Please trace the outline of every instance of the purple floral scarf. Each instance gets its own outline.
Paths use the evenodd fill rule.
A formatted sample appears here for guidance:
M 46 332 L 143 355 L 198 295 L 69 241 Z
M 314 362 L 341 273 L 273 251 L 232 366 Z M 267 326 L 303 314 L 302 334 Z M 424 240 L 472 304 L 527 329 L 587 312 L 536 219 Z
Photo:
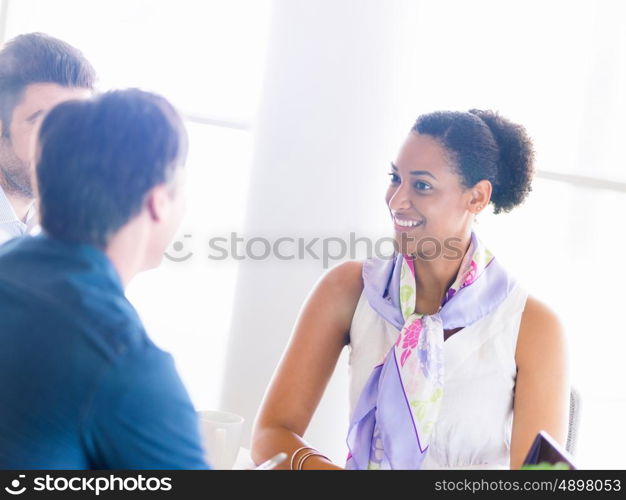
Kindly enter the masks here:
M 351 418 L 347 441 L 350 452 L 346 465 L 347 469 L 419 469 L 426 455 L 439 412 L 444 392 L 444 329 L 462 328 L 470 325 L 491 312 L 505 299 L 514 286 L 514 281 L 472 232 L 470 246 L 463 259 L 455 281 L 446 293 L 439 311 L 432 315 L 423 315 L 415 312 L 416 284 L 412 256 L 396 254 L 392 260 L 368 259 L 363 266 L 364 290 L 370 306 L 381 316 L 401 332 L 380 365 L 375 367 L 361 394 Z

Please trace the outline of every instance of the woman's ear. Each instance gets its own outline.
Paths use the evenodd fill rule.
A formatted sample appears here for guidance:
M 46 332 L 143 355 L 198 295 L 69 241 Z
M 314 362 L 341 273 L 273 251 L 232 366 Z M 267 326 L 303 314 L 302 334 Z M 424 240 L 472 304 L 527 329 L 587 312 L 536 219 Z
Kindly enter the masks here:
M 468 210 L 475 214 L 479 213 L 489 204 L 492 191 L 492 185 L 490 181 L 486 180 L 481 180 L 471 188 L 471 197 L 469 203 Z

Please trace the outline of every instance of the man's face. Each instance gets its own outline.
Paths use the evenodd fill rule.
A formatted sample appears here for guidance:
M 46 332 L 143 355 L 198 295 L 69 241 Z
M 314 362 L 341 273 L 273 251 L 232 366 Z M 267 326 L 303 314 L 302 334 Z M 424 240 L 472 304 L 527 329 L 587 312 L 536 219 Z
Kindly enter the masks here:
M 69 100 L 87 98 L 92 93 L 89 89 L 74 87 L 66 87 L 53 83 L 34 83 L 26 87 L 22 98 L 14 108 L 10 123 L 0 125 L 8 127 L 9 137 L 0 137 L 0 184 L 6 191 L 28 198 L 34 198 L 34 162 L 35 140 L 38 129 L 46 113 L 59 103 Z

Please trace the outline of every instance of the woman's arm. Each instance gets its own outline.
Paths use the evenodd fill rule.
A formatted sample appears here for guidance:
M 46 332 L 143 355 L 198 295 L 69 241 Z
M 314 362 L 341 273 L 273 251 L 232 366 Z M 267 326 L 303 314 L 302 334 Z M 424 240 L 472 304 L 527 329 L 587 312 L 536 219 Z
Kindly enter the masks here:
M 302 308 L 290 341 L 271 382 L 256 420 L 252 438 L 252 458 L 257 464 L 282 451 L 287 452 L 289 459 L 279 468 L 289 468 L 289 461 L 296 450 L 307 445 L 302 438 L 327 385 L 343 347 L 347 344 L 350 326 L 363 286 L 361 274 L 362 266 L 361 262 L 347 262 L 332 269 L 318 282 Z M 315 456 L 306 460 L 304 469 L 340 468 L 320 457 Z
M 545 430 L 560 443 L 564 445 L 567 437 L 570 385 L 565 336 L 561 325 L 556 315 L 540 302 L 529 296 L 522 317 L 516 351 L 517 374 L 514 403 L 514 416 L 511 445 L 511 470 L 520 468 L 527 453 L 539 430 Z

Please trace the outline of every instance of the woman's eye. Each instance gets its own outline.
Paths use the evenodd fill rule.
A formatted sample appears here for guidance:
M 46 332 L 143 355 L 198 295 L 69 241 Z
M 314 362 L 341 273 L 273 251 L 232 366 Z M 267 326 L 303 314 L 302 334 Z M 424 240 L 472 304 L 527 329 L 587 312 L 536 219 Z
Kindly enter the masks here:
M 424 182 L 418 181 L 415 184 L 415 188 L 419 191 L 427 191 L 432 189 L 432 186 Z
M 393 173 L 389 173 L 388 175 L 390 176 L 390 182 L 395 184 L 396 183 L 400 183 L 400 178 L 397 174 Z

